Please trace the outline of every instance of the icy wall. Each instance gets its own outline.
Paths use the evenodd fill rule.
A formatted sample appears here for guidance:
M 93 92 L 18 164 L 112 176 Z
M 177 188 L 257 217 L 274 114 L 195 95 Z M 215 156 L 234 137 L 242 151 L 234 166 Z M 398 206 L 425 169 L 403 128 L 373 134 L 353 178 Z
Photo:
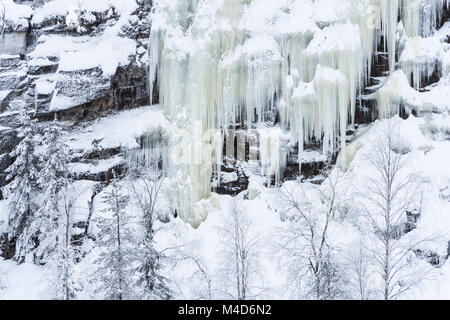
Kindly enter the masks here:
M 448 0 L 197 0 L 155 0 L 150 41 L 150 80 L 151 92 L 156 93 L 173 128 L 170 140 L 169 172 L 174 181 L 178 213 L 186 220 L 195 225 L 205 219 L 206 211 L 201 209 L 210 196 L 212 175 L 219 177 L 224 139 L 225 129 L 237 127 L 257 131 L 259 136 L 259 161 L 275 162 L 265 174 L 275 175 L 276 182 L 284 169 L 287 151 L 296 147 L 301 164 L 303 146 L 312 142 L 320 142 L 326 155 L 345 147 L 347 126 L 354 122 L 358 99 L 371 79 L 371 67 L 380 47 L 386 50 L 389 78 L 381 80 L 387 84 L 370 97 L 377 99 L 378 117 L 386 117 L 397 111 L 402 102 L 396 95 L 403 75 L 406 87 L 419 89 L 422 77 L 431 77 L 438 66 L 439 45 L 423 38 L 432 36 L 440 22 L 441 11 L 450 4 Z M 399 51 L 405 52 L 398 60 Z M 393 89 L 388 86 L 394 81 Z

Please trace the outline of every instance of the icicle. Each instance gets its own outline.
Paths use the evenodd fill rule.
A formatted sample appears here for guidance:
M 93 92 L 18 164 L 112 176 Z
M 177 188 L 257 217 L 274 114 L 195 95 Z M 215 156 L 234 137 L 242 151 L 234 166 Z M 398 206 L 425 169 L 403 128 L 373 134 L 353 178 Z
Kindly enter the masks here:
M 389 63 L 389 69 L 390 73 L 393 73 L 395 69 L 395 63 L 396 41 L 396 29 L 398 20 L 398 16 L 400 8 L 399 0 L 378 0 L 381 11 L 381 18 L 383 34 L 384 42 L 387 48 Z
M 318 65 L 316 74 L 312 82 L 308 83 L 300 83 L 299 87 L 295 89 L 293 96 L 293 105 L 291 117 L 291 136 L 297 137 L 303 134 L 303 139 L 299 143 L 310 142 L 314 139 L 323 141 L 323 150 L 324 154 L 332 153 L 335 149 L 337 137 L 341 136 L 341 146 L 345 148 L 345 143 L 349 101 L 348 90 L 348 81 L 345 75 L 341 72 L 337 70 Z
M 399 113 L 401 105 L 405 103 L 404 96 L 405 94 L 409 94 L 414 98 L 416 91 L 410 87 L 407 79 L 405 74 L 400 70 L 395 72 L 391 75 L 383 86 L 375 94 L 377 102 L 378 114 L 379 119 L 388 118 L 394 115 Z
M 274 109 L 275 101 L 275 97 L 280 96 L 281 70 L 281 56 L 276 42 L 271 37 L 257 37 L 246 40 L 244 44 L 237 47 L 231 56 L 226 56 L 222 61 L 220 67 L 220 72 L 222 79 L 223 99 L 223 103 L 218 107 L 225 112 L 225 121 L 220 124 L 226 128 L 229 122 L 238 119 L 245 119 L 247 123 L 247 127 L 251 127 L 251 123 L 264 121 L 266 108 L 269 111 Z M 229 120 L 230 114 L 227 110 L 233 110 Z
M 275 186 L 279 186 L 287 161 L 287 139 L 284 137 L 281 129 L 279 127 L 275 128 L 266 128 L 258 130 L 260 145 L 259 149 L 260 151 L 260 158 L 262 175 L 269 179 L 275 177 Z M 271 184 L 269 180 L 269 185 Z
M 375 31 L 380 23 L 380 13 L 377 9 L 378 7 L 373 4 L 372 1 L 350 0 L 349 4 L 350 12 L 349 11 L 350 17 L 349 18 L 351 22 L 359 27 L 361 42 L 361 47 L 363 51 L 364 67 L 365 74 L 364 75 L 367 82 L 370 78 L 373 52 L 375 47 Z
M 314 76 L 316 71 L 315 66 L 319 64 L 328 67 L 340 70 L 348 78 L 348 92 L 350 107 L 350 112 L 352 123 L 354 119 L 356 99 L 357 93 L 361 90 L 363 82 L 364 66 L 364 58 L 361 47 L 360 32 L 355 26 L 349 23 L 337 25 L 318 31 L 306 50 L 304 51 L 305 59 L 305 66 L 308 65 L 308 76 L 306 81 L 310 81 Z
M 399 61 L 400 68 L 404 71 L 410 81 L 411 79 L 411 84 L 415 89 L 419 90 L 421 86 L 421 81 L 423 78 L 430 79 L 433 74 L 436 70 L 439 71 L 440 67 L 440 63 L 441 45 L 438 39 L 434 38 L 425 38 L 415 37 L 407 40 L 403 51 Z
M 300 27 L 294 32 L 282 32 L 280 36 L 278 36 L 278 41 L 282 57 L 282 64 L 281 68 L 282 78 L 282 83 L 281 87 L 282 97 L 278 107 L 280 116 L 281 127 L 286 131 L 289 131 L 290 121 L 291 100 L 294 87 L 298 86 L 300 80 L 304 81 L 308 77 L 307 73 L 308 71 L 304 64 L 305 62 L 303 51 L 306 49 L 313 38 L 315 32 L 319 29 L 314 25 L 312 26 L 307 24 Z M 293 12 L 293 17 L 299 16 L 302 17 L 308 13 L 302 8 L 295 8 L 298 10 Z M 296 21 L 288 21 L 294 25 L 298 22 Z M 305 16 L 304 20 L 308 20 Z
M 144 133 L 138 140 L 139 146 L 141 147 L 126 151 L 126 157 L 132 161 L 139 163 L 149 168 L 155 169 L 161 169 L 166 172 L 165 164 L 166 166 L 168 162 L 168 143 L 169 139 L 168 134 L 163 128 L 157 127 Z
M 413 37 L 420 35 L 420 14 L 421 10 L 420 9 L 422 5 L 423 0 L 402 0 L 402 18 L 404 27 L 406 32 L 408 36 Z
M 445 8 L 450 9 L 450 0 L 421 0 L 420 13 L 421 15 L 419 25 L 420 23 L 420 31 L 419 35 L 426 37 L 433 35 L 437 28 L 437 24 L 441 24 L 441 18 L 443 15 L 443 11 Z
M 437 24 L 440 24 L 443 10 L 445 7 L 450 8 L 450 0 L 401 0 L 402 8 L 402 17 L 407 34 L 411 37 L 419 36 L 428 37 L 433 35 L 437 28 Z

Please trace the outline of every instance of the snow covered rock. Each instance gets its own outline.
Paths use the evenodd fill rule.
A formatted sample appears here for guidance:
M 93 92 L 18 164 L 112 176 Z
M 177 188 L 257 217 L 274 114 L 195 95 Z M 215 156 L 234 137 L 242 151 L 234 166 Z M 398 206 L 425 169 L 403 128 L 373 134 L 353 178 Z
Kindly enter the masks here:
M 31 3 L 16 4 L 11 0 L 6 0 L 6 21 L 13 21 L 18 25 L 23 20 L 27 22 L 26 28 L 9 28 L 0 41 L 0 82 L 3 88 L 14 91 L 15 97 L 3 99 L 4 108 L 18 109 L 24 106 L 35 109 L 43 117 L 51 117 L 49 113 L 56 111 L 61 115 L 68 109 L 67 116 L 71 117 L 76 114 L 77 118 L 90 117 L 90 111 L 96 115 L 101 108 L 105 114 L 110 109 L 128 108 L 148 104 L 148 95 L 144 76 L 148 60 L 146 56 L 150 23 L 148 17 L 152 4 L 147 1 L 138 4 L 134 1 L 90 1 L 80 0 L 75 4 L 70 0 L 35 1 Z M 24 70 L 26 77 L 21 73 L 13 74 L 18 68 Z M 80 108 L 78 115 L 73 108 Z M 132 32 L 123 32 L 127 30 L 135 30 Z

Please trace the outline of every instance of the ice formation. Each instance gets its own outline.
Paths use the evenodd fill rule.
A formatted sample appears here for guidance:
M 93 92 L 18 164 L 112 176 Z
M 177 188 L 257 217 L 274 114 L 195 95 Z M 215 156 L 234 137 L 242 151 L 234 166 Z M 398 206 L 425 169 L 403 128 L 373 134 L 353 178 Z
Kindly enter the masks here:
M 432 0 L 410 1 L 403 0 L 403 6 L 404 18 L 402 22 L 407 26 L 404 30 L 400 30 L 397 38 L 400 45 L 399 52 L 398 70 L 390 74 L 380 89 L 374 94 L 376 98 L 380 117 L 385 117 L 397 112 L 403 107 L 406 112 L 413 110 L 418 113 L 425 112 L 441 112 L 446 109 L 447 102 L 442 97 L 449 97 L 450 71 L 448 64 L 450 53 L 450 47 L 447 42 L 450 31 L 445 24 L 441 30 L 437 30 L 441 22 L 442 10 L 450 7 L 450 0 Z M 440 81 L 428 87 L 423 86 L 423 81 L 429 82 L 434 77 Z M 416 10 L 416 15 L 413 19 L 411 14 L 405 14 L 407 10 L 412 11 Z M 415 28 L 410 28 L 414 24 Z
M 72 29 L 77 29 L 80 25 L 80 8 L 76 6 L 72 6 L 68 9 L 68 13 L 66 17 L 66 24 L 69 29 L 74 30 Z
M 164 167 L 168 161 L 167 146 L 168 148 L 168 137 L 165 128 L 160 127 L 156 127 L 147 130 L 139 137 L 136 139 L 139 146 L 138 148 L 133 148 L 127 151 L 127 158 L 135 162 L 147 167 L 155 170 L 160 168 L 164 169 Z
M 150 43 L 150 74 L 149 79 L 151 92 L 159 92 L 159 99 L 173 128 L 169 144 L 171 149 L 168 169 L 175 178 L 176 206 L 181 217 L 197 226 L 204 217 L 195 212 L 195 203 L 210 196 L 212 174 L 220 172 L 223 137 L 229 128 L 258 129 L 260 142 L 259 153 L 264 175 L 275 175 L 278 181 L 286 163 L 286 148 L 297 145 L 301 154 L 304 144 L 313 141 L 323 143 L 323 153 L 329 154 L 344 146 L 348 122 L 354 122 L 356 103 L 359 95 L 370 78 L 372 61 L 378 43 L 384 42 L 388 57 L 389 72 L 393 77 L 377 97 L 380 115 L 387 116 L 398 106 L 389 88 L 406 79 L 405 74 L 413 78 L 415 88 L 422 74 L 430 75 L 435 55 L 423 63 L 414 58 L 423 54 L 414 49 L 414 37 L 430 35 L 438 22 L 439 11 L 449 4 L 449 0 L 195 0 L 155 0 Z M 405 73 L 395 75 L 398 44 L 397 30 L 403 24 L 407 40 L 400 64 Z M 273 120 L 273 114 L 279 114 L 279 123 L 273 128 L 263 128 L 266 120 Z
M 270 128 L 264 128 L 259 130 L 260 148 L 260 158 L 262 173 L 265 177 L 275 177 L 275 183 L 278 184 L 282 176 L 282 172 L 286 166 L 286 157 L 288 152 L 287 147 L 286 136 L 284 136 L 282 130 L 278 127 L 274 127 Z
M 349 101 L 347 77 L 340 71 L 318 65 L 314 79 L 308 83 L 302 82 L 294 91 L 292 97 L 292 108 L 290 116 L 291 126 L 291 132 L 300 144 L 311 141 L 313 137 L 322 137 L 323 149 L 325 153 L 332 153 L 335 147 L 335 142 L 340 133 L 342 145 L 345 145 L 345 132 L 347 124 Z
M 414 88 L 419 90 L 421 86 L 421 79 L 425 78 L 430 79 L 434 72 L 440 72 L 440 62 L 441 48 L 439 40 L 433 37 L 425 38 L 417 37 L 413 37 L 407 39 L 407 40 L 399 61 L 400 68 L 404 71 Z
M 417 113 L 430 112 L 444 112 L 448 107 L 448 101 L 450 101 L 450 74 L 447 73 L 436 86 L 429 91 L 423 92 L 419 92 L 410 86 L 406 74 L 401 70 L 397 70 L 391 75 L 386 83 L 374 95 L 377 102 L 379 115 L 380 118 L 388 117 L 400 111 L 400 107 L 402 107 L 408 112 L 413 110 Z

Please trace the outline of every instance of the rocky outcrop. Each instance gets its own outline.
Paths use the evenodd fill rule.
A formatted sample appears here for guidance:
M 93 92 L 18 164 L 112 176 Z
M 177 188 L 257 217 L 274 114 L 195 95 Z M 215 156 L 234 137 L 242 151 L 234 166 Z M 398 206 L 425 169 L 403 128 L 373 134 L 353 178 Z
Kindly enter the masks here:
M 152 5 L 150 0 L 130 0 L 130 7 L 117 8 L 112 4 L 106 4 L 95 9 L 73 8 L 47 9 L 53 0 L 18 1 L 14 3 L 19 14 L 15 14 L 14 19 L 5 21 L 4 34 L 0 40 L 0 186 L 5 185 L 5 169 L 12 163 L 9 154 L 18 142 L 16 130 L 15 115 L 25 108 L 45 126 L 45 121 L 52 121 L 56 115 L 60 121 L 70 121 L 72 128 L 85 121 L 93 120 L 119 110 L 129 109 L 150 104 L 147 89 L 147 77 L 148 59 L 147 54 L 150 29 L 149 15 Z M 103 182 L 109 180 L 113 169 L 116 173 L 122 171 L 122 164 L 115 164 L 103 170 L 91 172 L 78 172 L 76 178 Z M 83 162 L 95 166 L 95 162 L 104 159 L 109 159 L 112 155 L 85 157 Z M 76 152 L 72 150 L 73 162 L 78 162 Z
M 14 148 L 17 143 L 18 143 L 18 139 L 15 130 L 10 128 L 0 128 L 0 186 L 2 186 L 6 183 L 6 179 L 7 175 L 5 171 L 11 164 L 12 160 L 9 154 Z M 3 194 L 0 188 L 0 200 L 4 199 L 3 198 Z
M 52 1 L 16 1 L 17 4 L 27 4 L 19 8 L 25 8 L 24 17 L 13 21 L 6 20 L 5 33 L 0 42 L 0 107 L 2 111 L 24 108 L 34 109 L 44 121 L 49 113 L 56 113 L 64 118 L 79 119 L 94 118 L 105 114 L 110 110 L 117 110 L 145 105 L 149 100 L 146 91 L 146 78 L 148 38 L 150 30 L 149 15 L 152 1 L 144 0 L 136 0 L 136 9 L 131 12 L 121 11 L 112 5 L 93 11 L 75 8 L 76 23 L 70 21 L 71 7 L 64 10 L 46 10 L 46 6 Z M 127 45 L 123 50 L 131 49 L 127 62 L 114 60 L 124 60 L 108 52 L 109 47 L 105 45 L 105 51 L 96 50 L 91 53 L 89 50 L 96 45 L 102 48 L 102 41 L 115 41 L 108 36 L 114 26 L 117 30 L 116 35 L 124 39 L 130 39 L 136 42 L 134 46 Z M 89 63 L 89 58 L 96 58 L 100 64 L 110 62 L 113 68 L 107 72 L 94 62 Z M 81 54 L 66 57 L 65 52 Z M 66 64 L 74 59 L 74 66 Z

